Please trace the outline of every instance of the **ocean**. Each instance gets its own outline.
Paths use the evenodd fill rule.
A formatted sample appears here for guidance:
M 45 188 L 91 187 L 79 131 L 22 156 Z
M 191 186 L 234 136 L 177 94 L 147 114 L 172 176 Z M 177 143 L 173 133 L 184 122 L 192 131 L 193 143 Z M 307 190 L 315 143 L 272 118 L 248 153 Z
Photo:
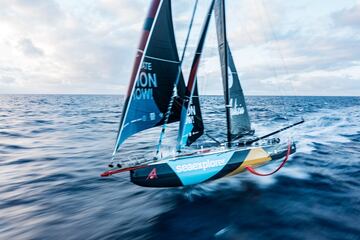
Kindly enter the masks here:
M 0 239 L 218 239 L 360 239 L 360 97 L 281 97 L 251 96 L 247 98 L 251 119 L 258 135 L 265 134 L 303 118 L 307 122 L 280 134 L 284 142 L 290 137 L 297 142 L 297 151 L 281 171 L 271 177 L 260 177 L 246 173 L 212 182 L 183 188 L 163 189 L 143 188 L 130 183 L 128 172 L 101 179 L 100 173 L 105 171 L 111 157 L 119 123 L 123 100 L 122 96 L 70 95 L 0 95 Z M 225 125 L 223 99 L 219 96 L 204 96 L 201 100 L 206 130 L 219 140 L 225 140 Z M 159 129 L 151 129 L 128 140 L 122 148 L 120 158 L 135 159 L 152 152 L 158 139 Z M 177 125 L 169 126 L 163 151 L 172 151 Z M 276 162 L 271 165 L 259 168 L 258 171 L 267 172 L 278 166 Z

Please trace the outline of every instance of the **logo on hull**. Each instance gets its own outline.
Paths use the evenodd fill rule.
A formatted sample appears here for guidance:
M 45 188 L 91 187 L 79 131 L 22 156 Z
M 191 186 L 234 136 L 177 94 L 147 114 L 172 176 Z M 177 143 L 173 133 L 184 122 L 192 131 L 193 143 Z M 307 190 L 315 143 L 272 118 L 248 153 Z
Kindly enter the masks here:
M 158 178 L 156 168 L 153 168 L 151 172 L 149 174 L 146 180 L 152 180 Z
M 215 168 L 220 167 L 225 165 L 226 163 L 225 159 L 221 159 L 217 160 L 210 160 L 199 162 L 185 164 L 177 165 L 176 168 L 176 172 L 178 173 L 191 171 L 202 170 L 204 171 L 208 169 L 209 168 Z

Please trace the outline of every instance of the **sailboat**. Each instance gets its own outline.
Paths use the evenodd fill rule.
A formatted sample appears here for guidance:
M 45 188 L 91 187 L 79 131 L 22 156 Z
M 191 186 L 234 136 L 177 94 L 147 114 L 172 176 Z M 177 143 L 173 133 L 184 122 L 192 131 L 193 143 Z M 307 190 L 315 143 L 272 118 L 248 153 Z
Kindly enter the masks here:
M 241 173 L 247 170 L 258 175 L 269 175 L 279 170 L 285 163 L 289 156 L 297 150 L 294 142 L 281 142 L 279 138 L 268 138 L 271 136 L 302 123 L 303 119 L 291 125 L 262 136 L 256 136 L 251 124 L 246 102 L 226 35 L 225 0 L 212 0 L 205 18 L 187 82 L 185 83 L 182 71 L 182 65 L 193 22 L 197 4 L 196 0 L 184 46 L 182 56 L 179 57 L 175 39 L 171 7 L 171 0 L 152 0 L 150 8 L 143 29 L 125 100 L 113 154 L 113 160 L 121 151 L 121 146 L 129 137 L 151 128 L 161 128 L 159 140 L 153 157 L 135 161 L 127 161 L 109 164 L 110 169 L 100 175 L 104 177 L 123 172 L 130 172 L 130 179 L 132 183 L 146 187 L 177 187 L 197 184 Z M 211 16 L 215 15 L 218 48 L 221 66 L 222 83 L 224 91 L 225 109 L 224 119 L 227 127 L 226 140 L 220 141 L 209 135 L 205 130 L 200 106 L 197 78 L 197 73 L 204 47 Z M 174 153 L 164 157 L 161 150 L 162 142 L 168 124 L 179 122 L 177 142 Z M 275 171 L 265 174 L 258 173 L 254 168 L 282 158 L 283 162 Z M 188 148 L 204 134 L 212 140 L 212 144 L 203 145 L 198 148 Z

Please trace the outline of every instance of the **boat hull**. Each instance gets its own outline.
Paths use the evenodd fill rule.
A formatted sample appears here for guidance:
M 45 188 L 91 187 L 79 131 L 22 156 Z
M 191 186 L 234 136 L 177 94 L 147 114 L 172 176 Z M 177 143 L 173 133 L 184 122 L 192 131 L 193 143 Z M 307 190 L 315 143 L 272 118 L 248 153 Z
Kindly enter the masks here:
M 245 171 L 245 166 L 249 166 L 253 167 L 263 165 L 273 160 L 279 159 L 286 155 L 287 151 L 287 146 L 283 145 L 280 150 L 274 151 L 274 146 L 261 147 L 241 148 L 220 151 L 212 153 L 200 154 L 189 156 L 179 157 L 172 159 L 151 164 L 143 168 L 130 171 L 130 178 L 133 183 L 140 186 L 149 187 L 177 187 L 197 184 L 221 178 L 227 176 L 232 176 Z M 296 149 L 295 144 L 292 144 L 291 149 L 291 153 L 295 153 Z M 278 145 L 276 149 L 280 149 Z

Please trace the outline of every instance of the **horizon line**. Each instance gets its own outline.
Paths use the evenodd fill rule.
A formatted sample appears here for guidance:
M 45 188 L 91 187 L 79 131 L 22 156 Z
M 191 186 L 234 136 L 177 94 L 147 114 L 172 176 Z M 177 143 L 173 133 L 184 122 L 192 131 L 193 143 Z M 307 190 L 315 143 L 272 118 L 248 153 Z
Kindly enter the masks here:
M 117 94 L 97 93 L 0 93 L 0 96 L 8 95 L 59 95 L 78 96 L 125 96 L 125 94 Z M 360 97 L 360 95 L 276 95 L 256 94 L 249 94 L 251 95 L 246 95 L 244 96 L 255 97 L 304 97 Z M 200 96 L 218 96 L 220 97 L 224 95 L 220 94 L 203 94 Z

